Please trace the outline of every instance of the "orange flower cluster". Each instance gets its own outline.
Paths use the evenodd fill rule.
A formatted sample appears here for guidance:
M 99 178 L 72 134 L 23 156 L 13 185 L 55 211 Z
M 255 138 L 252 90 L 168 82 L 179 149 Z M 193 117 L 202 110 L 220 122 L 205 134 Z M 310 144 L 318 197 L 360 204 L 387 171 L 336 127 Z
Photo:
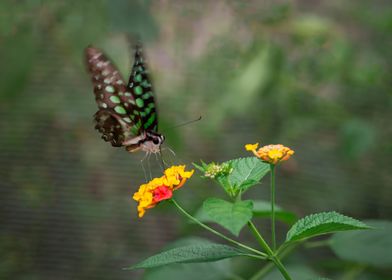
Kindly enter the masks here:
M 139 203 L 138 208 L 138 214 L 140 218 L 144 215 L 146 210 L 154 207 L 161 201 L 166 200 L 171 198 L 173 191 L 178 189 L 183 186 L 186 181 L 194 174 L 194 170 L 189 171 L 185 171 L 185 165 L 178 166 L 173 166 L 165 170 L 163 177 L 155 178 L 149 182 L 140 186 L 138 191 L 134 193 L 133 198 L 135 200 Z
M 257 143 L 255 144 L 249 144 L 245 145 L 245 149 L 248 151 L 252 151 L 254 155 L 262 160 L 267 163 L 272 164 L 276 164 L 282 161 L 285 161 L 289 159 L 294 153 L 294 151 L 289 148 L 284 146 L 280 144 L 271 145 L 267 145 L 257 149 L 259 144 Z

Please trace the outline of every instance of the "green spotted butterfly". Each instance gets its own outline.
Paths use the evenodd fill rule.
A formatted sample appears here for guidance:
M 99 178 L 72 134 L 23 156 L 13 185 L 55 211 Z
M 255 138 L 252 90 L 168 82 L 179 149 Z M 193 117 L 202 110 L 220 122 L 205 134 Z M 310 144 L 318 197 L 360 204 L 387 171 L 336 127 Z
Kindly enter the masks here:
M 91 46 L 87 47 L 85 51 L 86 64 L 94 86 L 95 99 L 99 109 L 94 115 L 95 127 L 102 135 L 102 138 L 113 146 L 118 147 L 124 146 L 128 152 L 132 152 L 140 149 L 148 153 L 159 153 L 161 145 L 164 141 L 165 137 L 157 132 L 158 126 L 157 113 L 151 84 L 143 55 L 141 45 L 135 46 L 135 58 L 128 84 L 126 85 L 118 70 L 101 50 Z

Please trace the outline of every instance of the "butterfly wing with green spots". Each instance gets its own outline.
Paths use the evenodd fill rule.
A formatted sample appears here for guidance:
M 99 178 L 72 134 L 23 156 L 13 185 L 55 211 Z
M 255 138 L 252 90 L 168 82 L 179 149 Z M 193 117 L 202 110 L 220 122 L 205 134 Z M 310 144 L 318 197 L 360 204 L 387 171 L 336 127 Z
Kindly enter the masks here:
M 145 151 L 154 153 L 160 151 L 160 146 L 164 140 L 163 136 L 157 133 L 157 118 L 154 100 L 151 91 L 151 85 L 148 79 L 140 47 L 136 49 L 134 66 L 129 82 L 127 86 L 116 68 L 106 56 L 99 49 L 92 47 L 87 47 L 85 53 L 89 72 L 91 76 L 94 87 L 95 98 L 99 109 L 94 116 L 95 124 L 95 128 L 101 132 L 103 139 L 116 147 L 125 146 L 128 151 L 134 151 L 140 148 Z
M 134 99 L 135 103 L 132 114 L 135 121 L 137 117 L 139 117 L 140 125 L 137 126 L 143 131 L 152 131 L 157 132 L 158 126 L 158 121 L 154 98 L 152 88 L 151 82 L 148 75 L 148 71 L 145 63 L 145 59 L 142 53 L 142 49 L 140 45 L 135 46 L 135 59 L 133 67 L 132 72 L 129 79 L 128 87 L 131 92 Z

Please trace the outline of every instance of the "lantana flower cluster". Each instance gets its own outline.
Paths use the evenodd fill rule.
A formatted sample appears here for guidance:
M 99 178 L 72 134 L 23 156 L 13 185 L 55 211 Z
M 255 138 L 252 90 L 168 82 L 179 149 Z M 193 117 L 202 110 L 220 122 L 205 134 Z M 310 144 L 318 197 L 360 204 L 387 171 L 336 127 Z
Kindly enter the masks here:
M 162 177 L 152 179 L 151 181 L 145 184 L 140 185 L 139 190 L 133 194 L 133 199 L 139 203 L 137 208 L 139 218 L 143 217 L 147 209 L 153 208 L 161 201 L 166 200 L 171 198 L 174 190 L 181 188 L 184 184 L 193 174 L 194 170 L 189 171 L 185 171 L 185 165 L 180 165 L 176 166 L 173 166 L 165 170 Z
M 227 175 L 231 173 L 233 169 L 229 164 L 222 164 L 220 165 L 213 162 L 209 164 L 208 164 L 206 168 L 206 170 L 204 174 L 205 177 L 213 179 L 221 175 Z
M 289 159 L 294 153 L 294 151 L 288 147 L 284 146 L 281 144 L 273 144 L 264 146 L 258 149 L 258 143 L 254 144 L 249 144 L 245 145 L 245 149 L 248 151 L 252 151 L 255 156 L 259 158 L 263 161 L 270 164 L 274 164 L 274 165 L 282 161 L 285 161 Z

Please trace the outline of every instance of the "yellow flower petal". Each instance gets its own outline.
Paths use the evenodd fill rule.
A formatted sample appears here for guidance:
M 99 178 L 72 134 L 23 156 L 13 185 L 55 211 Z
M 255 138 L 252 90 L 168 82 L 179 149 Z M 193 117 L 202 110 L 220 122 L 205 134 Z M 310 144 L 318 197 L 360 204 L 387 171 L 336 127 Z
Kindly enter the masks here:
M 164 185 L 169 187 L 172 188 L 174 186 L 179 184 L 180 182 L 180 180 L 176 177 L 178 176 L 173 175 L 169 175 L 171 176 L 165 176 L 164 181 Z
M 267 145 L 262 147 L 257 150 L 255 149 L 249 151 L 252 151 L 255 155 L 255 156 L 267 163 L 274 164 L 287 160 L 294 154 L 294 151 L 289 148 L 284 146 L 281 144 L 277 144 L 275 145 Z M 256 147 L 249 144 L 248 145 L 247 149 L 249 148 L 250 149 Z
M 194 171 L 195 170 L 190 170 L 192 171 L 184 171 L 180 173 L 181 177 L 183 178 L 187 178 L 187 179 L 191 177 L 193 175 Z
M 256 144 L 247 144 L 245 145 L 245 149 L 248 151 L 253 151 L 257 149 L 259 145 L 259 143 L 254 143 Z
M 166 187 L 175 190 L 183 186 L 187 179 L 188 179 L 194 174 L 194 170 L 189 171 L 185 171 L 185 165 L 181 165 L 177 166 L 173 166 L 165 170 L 162 177 L 152 179 L 151 181 L 145 184 L 140 185 L 139 190 L 133 194 L 133 199 L 139 203 L 137 208 L 138 210 L 138 214 L 140 218 L 144 216 L 146 210 L 154 207 L 162 200 L 157 200 L 154 196 L 154 190 L 160 187 Z
M 281 159 L 283 156 L 283 152 L 280 150 L 274 149 L 269 151 L 268 152 L 268 158 L 274 161 L 277 160 Z
M 143 217 L 145 213 L 145 209 L 141 207 L 138 206 L 137 210 L 138 208 L 138 217 L 141 218 Z

